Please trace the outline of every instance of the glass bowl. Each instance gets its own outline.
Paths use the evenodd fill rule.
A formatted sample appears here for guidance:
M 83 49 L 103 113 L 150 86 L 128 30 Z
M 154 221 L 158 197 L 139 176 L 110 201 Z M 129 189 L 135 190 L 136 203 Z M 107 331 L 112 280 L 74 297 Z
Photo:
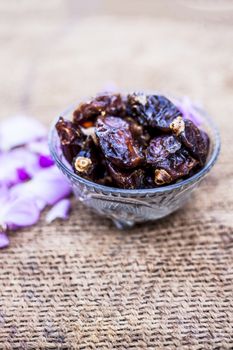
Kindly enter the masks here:
M 96 212 L 105 217 L 112 219 L 116 226 L 120 229 L 131 227 L 135 224 L 149 221 L 159 219 L 166 216 L 180 208 L 189 199 L 191 194 L 199 185 L 212 168 L 216 161 L 220 150 L 220 138 L 218 130 L 208 115 L 201 109 L 194 107 L 200 116 L 201 122 L 201 126 L 208 134 L 210 138 L 210 149 L 207 161 L 204 167 L 198 173 L 187 179 L 178 182 L 174 184 L 152 189 L 139 189 L 135 190 L 114 188 L 101 185 L 94 183 L 83 178 L 74 173 L 71 167 L 66 160 L 61 150 L 59 138 L 55 128 L 55 125 L 59 117 L 56 118 L 51 128 L 49 136 L 49 146 L 52 157 L 58 167 L 68 179 L 71 185 L 76 198 L 88 207 L 92 208 Z M 67 119 L 72 119 L 72 112 L 78 104 L 74 104 L 60 115 Z

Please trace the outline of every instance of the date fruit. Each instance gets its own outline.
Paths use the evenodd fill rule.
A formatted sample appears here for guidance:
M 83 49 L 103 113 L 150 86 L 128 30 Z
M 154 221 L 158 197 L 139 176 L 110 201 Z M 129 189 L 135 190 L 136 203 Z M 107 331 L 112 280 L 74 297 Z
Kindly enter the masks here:
M 72 163 L 73 159 L 81 149 L 84 142 L 86 138 L 79 127 L 76 126 L 73 122 L 66 120 L 62 117 L 61 116 L 55 126 L 60 139 L 62 151 L 63 151 L 65 157 L 69 163 Z
M 177 123 L 177 121 L 180 117 L 177 118 L 177 119 L 173 121 L 170 126 L 172 130 L 179 138 L 182 143 L 190 152 L 195 158 L 199 160 L 200 164 L 200 165 L 204 165 L 205 162 L 208 154 L 209 146 L 209 138 L 207 134 L 203 131 L 198 128 L 191 120 L 182 120 L 182 123 L 179 119 Z
M 125 111 L 125 105 L 122 96 L 119 94 L 102 94 L 104 95 L 99 95 L 94 99 L 88 102 L 81 103 L 73 113 L 73 119 L 74 123 L 78 125 L 86 128 L 94 126 L 96 120 L 98 116 L 107 114 L 116 116 L 123 115 Z
M 128 106 L 127 111 L 133 115 L 139 122 L 141 124 L 149 127 L 158 129 L 164 132 L 168 132 L 170 128 L 170 125 L 175 118 L 181 115 L 181 113 L 178 109 L 170 100 L 163 96 L 159 95 L 147 95 L 140 93 L 136 94 L 128 95 L 128 99 L 127 102 Z
M 141 150 L 139 145 L 135 139 L 134 139 L 128 122 L 118 117 L 106 116 L 106 117 L 97 119 L 96 132 L 97 138 L 99 142 L 100 147 L 107 160 L 112 162 L 115 165 L 121 168 L 134 168 L 142 164 L 144 158 Z
M 168 184 L 185 177 L 198 165 L 198 161 L 191 156 L 190 155 L 187 150 L 181 149 L 183 150 L 178 151 L 170 156 L 164 160 L 158 162 L 155 168 L 155 176 L 154 178 L 155 184 L 160 185 Z
M 174 136 L 170 135 L 163 135 L 152 139 L 146 151 L 146 157 L 147 163 L 156 166 L 157 163 L 162 161 L 166 159 L 171 155 L 175 153 L 181 149 L 181 143 Z
M 126 189 L 136 189 L 143 188 L 145 183 L 145 171 L 142 169 L 131 170 L 126 171 L 117 169 L 110 163 L 108 163 L 108 168 L 110 175 L 111 175 L 114 182 L 118 187 Z
M 148 148 L 146 152 L 147 159 L 147 163 L 152 165 L 152 166 L 155 171 L 155 176 L 154 180 L 157 185 L 165 184 L 170 183 L 189 174 L 189 173 L 198 163 L 195 159 L 191 157 L 187 150 L 183 150 L 181 143 L 173 136 L 163 135 L 163 136 L 152 139 Z

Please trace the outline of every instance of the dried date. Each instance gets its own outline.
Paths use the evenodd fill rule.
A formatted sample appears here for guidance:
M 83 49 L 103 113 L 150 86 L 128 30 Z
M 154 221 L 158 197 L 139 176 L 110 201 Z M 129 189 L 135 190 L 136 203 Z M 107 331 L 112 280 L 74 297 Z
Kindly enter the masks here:
M 151 140 L 151 141 L 146 151 L 146 157 L 147 163 L 152 165 L 155 166 L 160 162 L 167 158 L 181 149 L 181 144 L 177 139 L 177 138 L 171 135 L 162 135 L 164 136 L 157 137 Z
M 125 119 L 129 124 L 129 126 L 133 136 L 139 143 L 142 147 L 143 148 L 147 147 L 151 137 L 148 131 L 141 125 L 131 117 L 126 116 Z
M 127 112 L 133 116 L 138 120 L 140 124 L 149 127 L 156 128 L 167 133 L 170 129 L 170 125 L 175 118 L 181 115 L 180 111 L 178 109 L 170 100 L 163 96 L 159 95 L 147 95 L 140 93 L 128 95 L 127 104 Z
M 184 119 L 178 117 L 171 123 L 170 127 L 173 132 L 179 138 L 182 143 L 190 152 L 195 158 L 199 160 L 200 165 L 204 165 L 208 154 L 209 146 L 209 138 L 207 134 L 203 131 L 198 128 L 191 120 Z
M 60 139 L 62 150 L 64 155 L 68 162 L 72 162 L 74 157 L 79 153 L 86 138 L 86 136 L 82 133 L 81 129 L 72 122 L 64 119 L 63 117 L 60 117 L 58 121 L 55 126 Z
M 73 113 L 73 119 L 74 123 L 78 125 L 86 128 L 94 126 L 95 123 L 98 116 L 103 115 L 114 115 L 118 116 L 120 115 L 124 115 L 125 109 L 125 104 L 123 99 L 120 94 L 102 94 L 104 95 L 99 95 L 94 99 L 88 102 L 81 103 Z
M 145 184 L 145 172 L 143 169 L 127 170 L 129 171 L 120 170 L 115 167 L 110 163 L 108 163 L 108 167 L 109 173 L 111 176 L 115 185 L 118 187 L 126 189 L 136 189 L 143 188 Z
M 170 183 L 189 174 L 189 173 L 198 163 L 198 161 L 191 157 L 187 150 L 185 150 L 175 136 L 163 135 L 163 136 L 152 139 L 148 148 L 147 147 L 146 155 L 147 163 L 152 165 L 155 170 L 155 175 L 154 180 L 157 185 L 161 185 Z
M 154 181 L 156 185 L 162 185 L 171 183 L 186 176 L 198 165 L 198 161 L 191 156 L 186 149 L 181 149 L 163 160 L 159 161 L 156 165 L 154 175 Z
M 77 174 L 86 178 L 92 181 L 96 181 L 97 182 L 106 175 L 105 172 L 106 167 L 104 161 L 103 157 L 101 153 L 96 146 L 91 136 L 88 136 L 84 143 L 83 142 L 82 148 L 78 154 L 76 156 L 73 161 L 73 166 L 74 170 Z
M 118 117 L 106 116 L 106 117 L 97 119 L 96 131 L 96 135 L 101 149 L 106 159 L 111 162 L 115 165 L 121 168 L 133 168 L 137 167 L 143 163 L 144 159 L 140 146 L 134 138 L 130 129 L 130 126 L 128 122 Z

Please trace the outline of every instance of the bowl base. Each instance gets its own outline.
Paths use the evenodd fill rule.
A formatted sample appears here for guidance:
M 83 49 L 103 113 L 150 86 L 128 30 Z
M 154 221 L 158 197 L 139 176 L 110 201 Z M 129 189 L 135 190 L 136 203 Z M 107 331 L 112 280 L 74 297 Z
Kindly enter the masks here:
M 135 222 L 133 221 L 125 221 L 114 219 L 112 220 L 114 224 L 116 227 L 117 228 L 120 230 L 124 230 L 132 228 L 135 224 Z

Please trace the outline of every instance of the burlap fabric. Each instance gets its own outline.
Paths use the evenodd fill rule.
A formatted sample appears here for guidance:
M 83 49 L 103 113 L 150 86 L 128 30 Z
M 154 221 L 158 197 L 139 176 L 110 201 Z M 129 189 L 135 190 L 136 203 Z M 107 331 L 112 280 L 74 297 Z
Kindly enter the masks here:
M 217 165 L 186 207 L 166 219 L 123 232 L 118 231 L 108 220 L 101 218 L 85 209 L 81 204 L 76 204 L 69 220 L 46 225 L 43 217 L 37 226 L 10 235 L 12 245 L 0 253 L 0 349 L 196 349 L 233 349 L 233 223 L 232 212 L 233 206 L 232 189 L 233 185 L 232 144 L 233 128 L 232 124 L 233 54 L 232 44 L 233 40 L 232 12 L 200 12 L 186 8 L 183 1 L 176 2 L 172 12 L 170 2 L 167 11 L 157 2 L 148 1 L 148 9 L 138 8 L 134 12 L 132 1 L 119 3 L 100 10 L 102 2 L 54 1 L 47 2 L 35 1 L 1 1 L 1 8 L 0 33 L 1 44 L 0 67 L 2 83 L 0 87 L 1 117 L 21 111 L 37 116 L 48 123 L 57 113 L 73 100 L 98 91 L 109 81 L 114 81 L 120 88 L 129 89 L 142 88 L 172 91 L 177 94 L 187 94 L 196 99 L 202 100 L 220 127 L 223 145 L 221 155 Z M 85 16 L 89 10 L 92 16 Z

